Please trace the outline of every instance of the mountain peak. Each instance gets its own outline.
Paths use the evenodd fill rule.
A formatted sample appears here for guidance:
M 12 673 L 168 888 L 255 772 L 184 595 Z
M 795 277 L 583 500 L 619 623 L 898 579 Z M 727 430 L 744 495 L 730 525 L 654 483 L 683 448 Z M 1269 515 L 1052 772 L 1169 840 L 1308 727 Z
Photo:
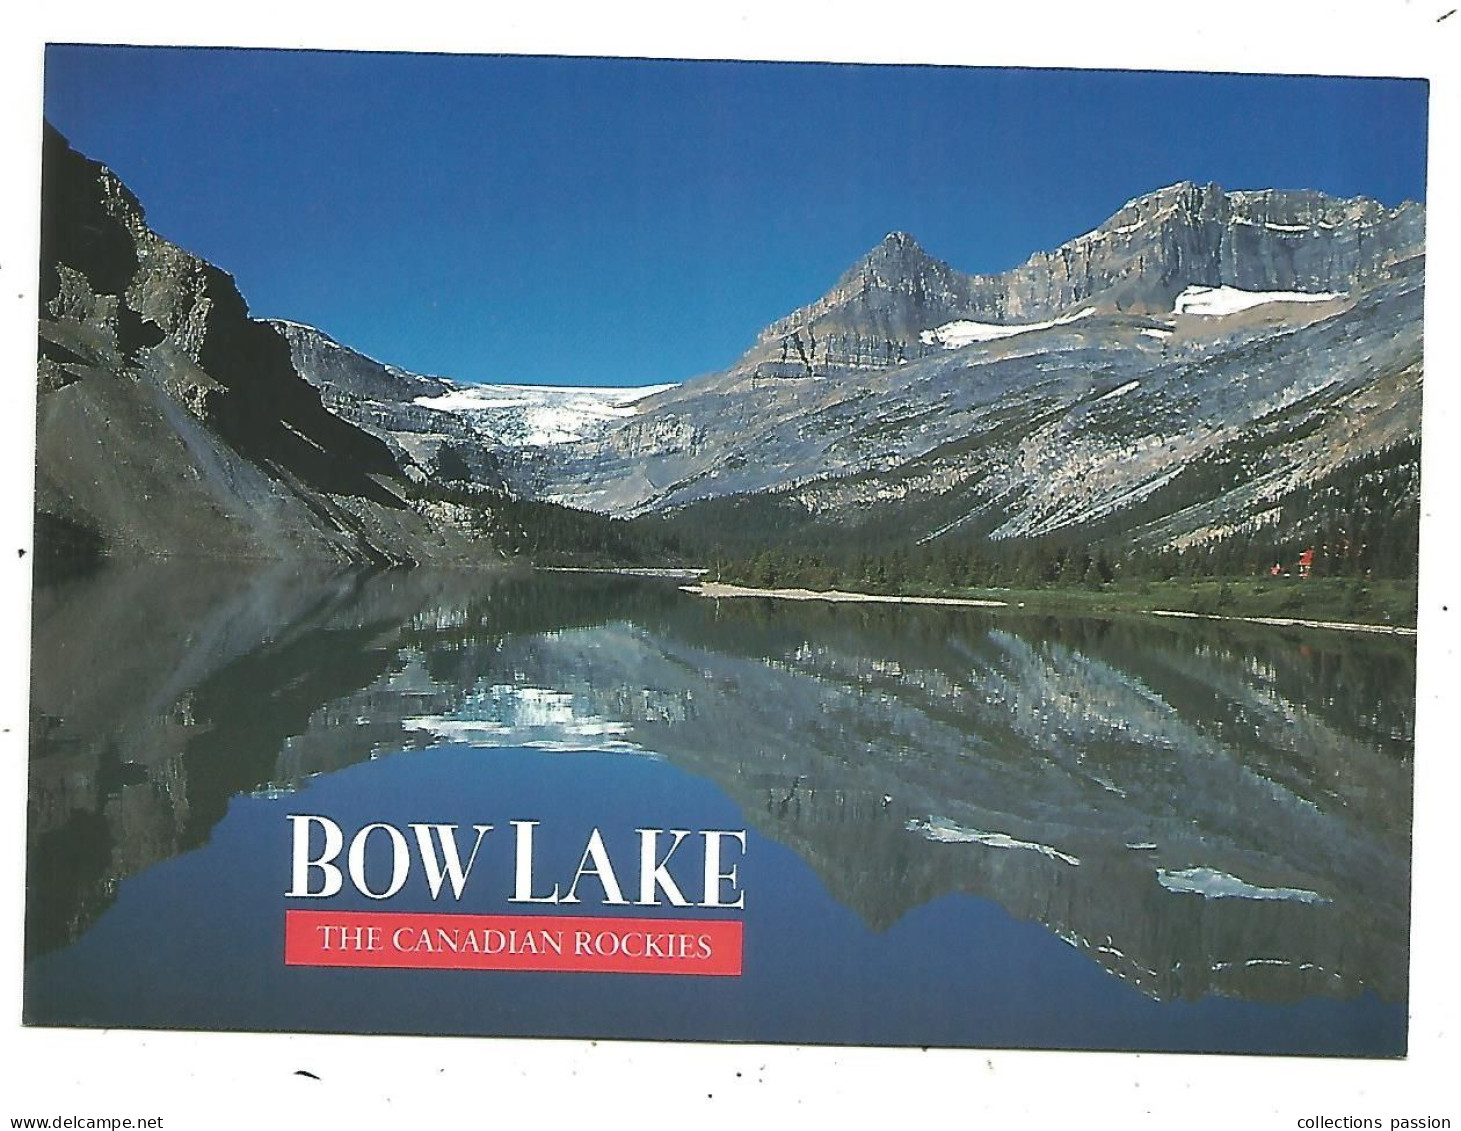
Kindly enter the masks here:
M 931 274 L 942 276 L 951 271 L 948 265 L 930 255 L 909 232 L 899 230 L 890 232 L 843 276 L 842 283 L 861 286 L 867 283 L 877 286 L 925 276 Z
M 852 339 L 884 342 L 886 356 L 907 358 L 906 350 L 894 345 L 915 340 L 918 332 L 953 318 L 952 312 L 967 306 L 969 278 L 926 252 L 909 232 L 894 229 L 845 272 L 827 295 L 768 326 L 757 339 L 761 346 L 771 345 L 778 354 L 778 368 L 786 360 L 792 372 L 815 372 L 815 366 L 833 355 L 827 351 L 856 348 Z M 820 353 L 814 363 L 810 352 L 804 357 L 793 337 L 804 329 L 812 330 L 806 341 L 820 340 Z
M 888 233 L 863 259 L 868 260 L 911 259 L 915 260 L 929 258 L 928 254 L 911 233 L 900 230 L 896 230 Z

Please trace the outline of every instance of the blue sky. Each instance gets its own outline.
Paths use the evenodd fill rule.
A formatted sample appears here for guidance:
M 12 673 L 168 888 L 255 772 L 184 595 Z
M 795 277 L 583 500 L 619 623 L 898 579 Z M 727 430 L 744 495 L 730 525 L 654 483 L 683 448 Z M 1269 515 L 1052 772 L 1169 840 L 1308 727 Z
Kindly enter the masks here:
M 1422 81 L 1216 75 L 52 46 L 46 58 L 46 115 L 81 151 L 109 165 L 137 192 L 158 232 L 234 274 L 254 314 L 308 321 L 367 354 L 418 371 L 474 380 L 577 384 L 641 384 L 680 380 L 729 365 L 766 323 L 817 297 L 890 229 L 909 230 L 933 254 L 968 272 L 1001 271 L 1096 225 L 1128 199 L 1177 180 L 1215 181 L 1228 188 L 1309 188 L 1394 202 L 1424 198 L 1427 85 Z

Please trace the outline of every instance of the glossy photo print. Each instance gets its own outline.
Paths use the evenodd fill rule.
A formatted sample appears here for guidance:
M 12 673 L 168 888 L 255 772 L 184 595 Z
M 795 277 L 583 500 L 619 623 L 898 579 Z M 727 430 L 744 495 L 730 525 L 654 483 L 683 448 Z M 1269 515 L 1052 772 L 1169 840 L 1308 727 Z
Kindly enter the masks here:
M 1408 1034 L 1428 87 L 1423 79 L 50 45 L 45 54 L 23 1011 L 30 1026 L 1404 1057 Z

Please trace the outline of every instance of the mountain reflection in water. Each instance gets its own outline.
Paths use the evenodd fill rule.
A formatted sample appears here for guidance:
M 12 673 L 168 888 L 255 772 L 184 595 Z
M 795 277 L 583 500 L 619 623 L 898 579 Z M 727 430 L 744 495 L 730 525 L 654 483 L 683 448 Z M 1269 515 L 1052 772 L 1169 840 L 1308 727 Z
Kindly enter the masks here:
M 758 831 L 795 851 L 833 898 L 879 932 L 936 898 L 959 892 L 995 900 L 1016 918 L 1038 922 L 1106 970 L 1159 1001 L 1220 995 L 1262 1001 L 1406 995 L 1414 665 L 1413 642 L 1213 623 L 1042 617 L 1007 611 L 694 599 L 664 581 L 581 575 L 498 578 L 420 570 L 359 575 L 148 564 L 36 590 L 26 947 L 37 956 L 81 939 L 131 874 L 205 843 L 235 795 L 277 791 L 380 755 L 441 744 L 645 752 L 715 785 Z

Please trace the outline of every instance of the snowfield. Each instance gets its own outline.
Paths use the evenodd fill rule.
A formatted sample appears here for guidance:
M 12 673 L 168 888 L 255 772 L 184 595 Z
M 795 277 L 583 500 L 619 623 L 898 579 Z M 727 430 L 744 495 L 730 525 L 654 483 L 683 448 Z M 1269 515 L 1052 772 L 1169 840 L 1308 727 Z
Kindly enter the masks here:
M 1210 287 L 1188 286 L 1175 300 L 1174 313 L 1207 316 L 1221 316 L 1236 313 L 1259 306 L 1279 302 L 1321 302 L 1343 297 L 1343 293 L 1278 291 L 1249 291 L 1229 286 Z
M 920 340 L 925 344 L 937 344 L 946 349 L 956 349 L 973 343 L 993 341 L 1074 322 L 1093 314 L 1094 308 L 1087 308 L 1077 312 L 1046 321 L 1022 324 L 998 324 L 967 320 L 958 320 L 947 323 L 933 329 L 920 332 Z

